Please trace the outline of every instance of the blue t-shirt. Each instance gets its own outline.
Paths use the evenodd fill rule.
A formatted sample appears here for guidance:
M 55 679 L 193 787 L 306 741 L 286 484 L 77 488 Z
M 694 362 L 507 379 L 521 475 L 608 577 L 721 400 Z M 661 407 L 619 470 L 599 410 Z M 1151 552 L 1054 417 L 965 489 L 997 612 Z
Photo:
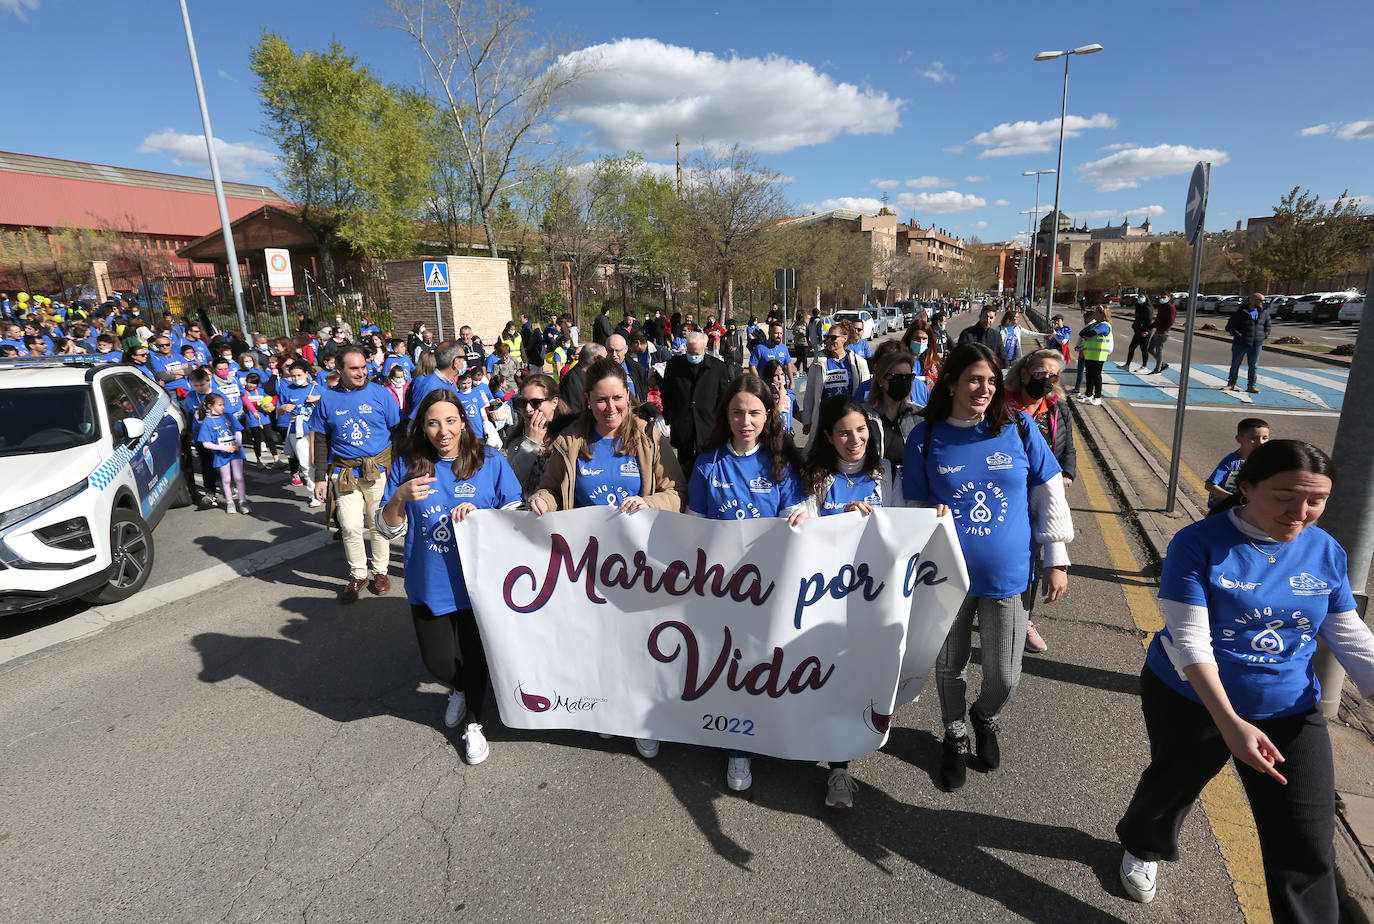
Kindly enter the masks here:
M 1161 577 L 1159 598 L 1207 608 L 1212 632 L 1212 646 L 1220 679 L 1236 712 L 1244 719 L 1261 719 L 1297 714 L 1315 707 L 1320 698 L 1320 687 L 1312 664 L 1318 630 L 1327 614 L 1354 611 L 1357 607 L 1348 583 L 1346 555 L 1337 542 L 1320 528 L 1311 525 L 1288 543 L 1258 540 L 1253 545 L 1228 514 L 1218 514 L 1182 528 L 1171 541 Z M 1147 663 L 1157 676 L 1180 694 L 1200 703 L 1191 685 L 1171 661 L 1172 638 L 1167 627 L 1157 633 L 1148 650 Z
M 276 422 L 278 426 L 290 427 L 292 436 L 304 436 L 309 430 L 309 421 L 313 413 L 313 408 L 308 402 L 308 397 L 322 395 L 323 391 L 317 383 L 307 380 L 306 385 L 298 386 L 287 380 L 283 380 L 278 387 Z M 293 409 L 289 411 L 280 410 L 283 404 L 293 404 Z
M 776 359 L 785 367 L 793 361 L 789 350 L 785 344 L 779 344 L 775 346 L 760 344 L 752 348 L 750 365 L 760 370 L 768 361 Z
M 163 356 L 159 354 L 155 354 L 150 357 L 149 364 L 155 374 L 169 373 L 175 377 L 171 380 L 158 383 L 169 392 L 174 392 L 179 388 L 190 392 L 191 386 L 185 375 L 190 371 L 183 359 L 179 356 Z
M 459 400 L 469 424 L 478 440 L 482 441 L 486 438 L 485 423 L 482 414 L 483 409 L 495 399 L 485 384 L 481 384 L 472 387 L 465 393 L 460 390 L 456 390 Z
M 1242 465 L 1242 461 L 1238 450 L 1230 453 L 1222 459 L 1207 480 L 1207 484 L 1214 485 L 1230 492 L 1234 493 L 1236 489 L 1236 477 Z M 1221 501 L 1209 494 L 1207 500 L 1207 505 L 1209 509 Z
M 198 362 L 201 365 L 209 364 L 211 360 L 211 355 L 208 346 L 202 341 L 197 339 L 193 340 L 183 338 L 176 342 L 175 350 L 179 355 L 183 346 L 190 345 L 195 351 Z
M 415 369 L 415 364 L 409 357 L 402 355 L 389 355 L 384 359 L 382 370 L 384 375 L 388 374 L 392 366 L 399 365 L 405 369 L 407 378 L 413 377 Z
M 824 379 L 822 383 L 822 403 L 827 399 L 840 394 L 852 394 L 856 386 L 851 380 L 850 370 L 847 361 L 826 357 Z M 816 383 L 807 382 L 809 388 Z
M 243 404 L 246 424 L 250 427 L 257 427 L 271 424 L 271 415 L 260 411 L 258 406 L 262 400 L 268 396 L 260 388 L 255 392 L 249 392 L 245 387 Z
M 239 416 L 243 410 L 240 385 L 237 376 L 231 371 L 227 378 L 222 379 L 216 374 L 212 374 L 211 381 L 213 390 L 223 395 L 225 399 L 225 413 L 231 416 Z
M 207 417 L 196 424 L 195 439 L 197 443 L 225 443 L 230 444 L 235 441 L 235 434 L 241 432 L 243 428 L 235 418 L 226 413 L 216 417 Z M 213 465 L 218 468 L 235 459 L 244 460 L 246 457 L 241 445 L 232 452 L 224 452 L 217 449 L 212 452 Z
M 442 389 L 446 389 L 457 392 L 456 385 L 436 373 L 432 373 L 414 378 L 410 387 L 410 394 L 411 410 L 409 416 L 412 420 L 418 411 L 422 401 L 430 392 Z
M 868 342 L 862 338 L 856 342 L 846 345 L 846 349 L 868 360 L 872 358 L 872 351 Z
M 847 505 L 854 502 L 863 502 L 875 507 L 882 506 L 879 486 L 872 477 L 871 473 L 863 472 L 850 476 L 840 472 L 835 472 L 830 486 L 825 497 L 819 506 L 819 515 L 824 516 L 842 513 Z
M 30 352 L 21 339 L 2 339 L 0 344 L 12 346 L 16 349 L 17 355 L 22 356 L 29 356 Z
M 406 503 L 407 528 L 404 554 L 406 595 L 409 603 L 427 606 L 436 615 L 471 608 L 455 540 L 451 511 L 463 503 L 471 503 L 479 509 L 502 508 L 520 504 L 522 496 L 518 480 L 506 459 L 493 449 L 486 448 L 483 463 L 469 480 L 455 479 L 452 460 L 437 459 L 430 496 L 423 500 Z M 383 498 L 384 505 L 406 479 L 408 466 L 405 459 L 396 459 L 388 471 Z
M 310 432 L 326 434 L 330 440 L 332 456 L 342 459 L 358 459 L 378 455 L 390 445 L 390 430 L 400 422 L 399 408 L 395 400 L 384 387 L 375 383 L 367 383 L 362 388 L 354 390 L 330 389 L 325 391 L 310 421 Z
M 315 376 L 315 381 L 322 389 L 327 388 L 327 380 L 329 373 L 336 370 L 327 369 L 322 367 L 317 372 Z
M 786 516 L 796 505 L 806 500 L 798 474 L 789 468 L 783 482 L 775 483 L 771 476 L 772 454 L 760 448 L 747 455 L 738 455 L 726 444 L 698 456 L 688 485 L 688 509 L 702 517 L 721 520 Z
M 642 478 L 637 459 L 632 455 L 617 455 L 614 451 L 620 448 L 619 440 L 594 436 L 590 444 L 592 458 L 586 461 L 579 456 L 575 457 L 576 471 L 574 481 L 574 502 L 576 507 L 595 506 L 617 506 L 627 498 L 641 494 Z
M 1030 520 L 1028 487 L 1043 484 L 1062 471 L 1030 417 L 1020 412 L 1021 427 L 1011 420 L 994 436 L 986 419 L 971 427 L 958 427 L 944 421 L 935 425 L 928 460 L 921 457 L 927 421 L 919 422 L 909 435 L 904 452 L 903 491 L 906 500 L 922 505 L 947 504 L 951 511 L 970 579 L 970 596 L 1000 600 L 1021 594 L 1030 585 L 1034 566 L 1034 542 Z M 1022 429 L 1030 438 L 1022 439 Z

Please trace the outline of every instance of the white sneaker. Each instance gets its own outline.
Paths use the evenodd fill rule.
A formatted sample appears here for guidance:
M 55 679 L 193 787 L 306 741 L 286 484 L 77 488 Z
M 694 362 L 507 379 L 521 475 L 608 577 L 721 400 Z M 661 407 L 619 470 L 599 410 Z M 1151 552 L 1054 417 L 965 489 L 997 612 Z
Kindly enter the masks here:
M 730 789 L 736 791 L 743 791 L 748 789 L 752 786 L 751 757 L 730 757 L 727 764 L 727 784 Z
M 310 498 L 308 503 L 308 507 L 313 508 L 317 508 L 322 506 L 322 502 L 312 494 Z
M 857 787 L 857 783 L 845 768 L 835 768 L 830 771 L 827 783 L 827 792 L 824 803 L 828 807 L 834 807 L 853 808 L 853 795 Z
M 452 728 L 457 726 L 466 714 L 466 700 L 464 692 L 455 690 L 449 695 L 444 716 L 445 727 Z
M 231 514 L 236 514 L 235 504 L 232 499 L 227 499 L 224 501 L 226 513 Z
M 1087 402 L 1094 406 L 1102 406 L 1102 400 L 1099 396 L 1095 396 L 1088 399 L 1087 398 Z
M 479 764 L 487 759 L 489 752 L 488 744 L 483 733 L 483 727 L 479 724 L 474 723 L 467 726 L 463 736 L 465 748 L 465 757 L 468 764 L 473 765 Z
M 660 747 L 660 742 L 656 740 L 650 739 L 637 738 L 635 741 L 636 748 L 640 756 L 645 759 L 653 759 L 658 755 Z
M 1119 872 L 1122 884 L 1129 896 L 1134 900 L 1141 903 L 1149 903 L 1153 901 L 1156 891 L 1157 862 L 1141 860 L 1123 849 L 1123 856 Z

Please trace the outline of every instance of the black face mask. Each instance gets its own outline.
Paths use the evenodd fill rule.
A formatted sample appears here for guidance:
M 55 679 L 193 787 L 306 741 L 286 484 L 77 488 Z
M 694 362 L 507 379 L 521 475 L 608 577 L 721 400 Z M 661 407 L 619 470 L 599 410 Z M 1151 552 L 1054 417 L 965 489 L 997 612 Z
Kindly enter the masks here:
M 1026 385 L 1024 389 L 1026 394 L 1030 397 L 1037 400 L 1041 399 L 1050 393 L 1053 387 L 1053 383 L 1047 378 L 1032 378 Z
M 886 395 L 894 400 L 903 400 L 910 395 L 914 379 L 914 375 L 890 375 L 885 388 Z

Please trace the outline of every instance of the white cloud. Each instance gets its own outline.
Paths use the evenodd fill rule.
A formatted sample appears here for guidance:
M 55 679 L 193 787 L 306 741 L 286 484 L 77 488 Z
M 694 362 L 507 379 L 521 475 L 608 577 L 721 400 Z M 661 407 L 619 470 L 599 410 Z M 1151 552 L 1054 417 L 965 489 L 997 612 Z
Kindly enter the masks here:
M 828 211 L 834 209 L 848 209 L 872 214 L 877 212 L 883 207 L 883 203 L 878 199 L 867 197 L 836 197 L 812 203 L 806 203 L 801 206 L 802 210 L 807 213 Z
M 1323 135 L 1330 133 L 1332 126 L 1327 123 L 1320 124 L 1304 128 L 1299 132 L 1303 136 Z
M 1005 199 L 997 199 L 994 203 L 994 205 L 999 207 L 1008 206 L 1011 204 L 1009 200 Z
M 972 144 L 986 148 L 979 154 L 979 158 L 1012 156 L 1031 153 L 1047 152 L 1053 149 L 1059 138 L 1059 120 L 1047 120 L 1040 122 L 1026 121 L 999 124 L 990 130 L 976 135 L 964 144 L 950 150 L 959 153 Z M 1098 113 L 1089 118 L 1072 115 L 1067 116 L 1064 123 L 1064 138 L 1075 138 L 1088 128 L 1116 128 L 1116 120 L 1103 113 Z
M 1070 218 L 1076 221 L 1115 220 L 1119 223 L 1122 219 L 1129 218 L 1137 221 L 1145 217 L 1155 218 L 1168 212 L 1162 205 L 1150 205 L 1138 208 L 1125 210 L 1115 209 L 1108 209 L 1088 210 L 1068 213 Z
M 900 185 L 900 181 L 895 179 L 883 179 L 875 178 L 870 180 L 870 184 L 880 189 L 887 190 L 895 189 Z
M 954 81 L 954 76 L 947 71 L 942 61 L 934 61 L 922 72 L 922 76 L 938 84 Z
M 970 229 L 977 230 L 985 229 L 988 225 L 988 222 L 980 220 L 975 222 L 968 226 Z
M 165 154 L 178 166 L 199 168 L 208 174 L 208 155 L 204 135 L 177 132 L 171 128 L 148 135 L 140 145 L 139 152 L 147 154 Z M 217 160 L 223 175 L 230 179 L 250 179 L 264 169 L 274 168 L 278 162 L 278 155 L 247 142 L 227 142 L 221 138 L 215 138 Z
M 904 185 L 909 188 L 918 189 L 945 187 L 950 187 L 955 185 L 955 181 L 949 179 L 932 176 L 923 176 L 915 178 L 904 180 Z
M 987 206 L 987 201 L 981 197 L 952 190 L 947 190 L 936 193 L 900 193 L 896 200 L 897 206 L 904 211 L 934 214 L 944 214 L 961 212 Z
M 36 10 L 39 5 L 38 0 L 0 0 L 0 11 L 13 13 L 19 20 L 27 20 L 25 10 Z
M 902 52 L 896 60 L 896 63 L 904 63 L 911 58 L 913 51 L 909 49 Z
M 986 176 L 969 175 L 964 178 L 965 183 L 973 183 L 984 182 L 988 179 Z
M 1124 142 L 1120 143 L 1115 143 L 1102 146 L 1100 149 L 1104 151 L 1114 151 L 1134 148 L 1139 146 L 1135 143 L 1131 143 Z
M 572 52 L 567 58 L 596 67 L 572 94 L 559 119 L 589 127 L 594 144 L 604 150 L 636 150 L 660 157 L 672 153 L 674 136 L 695 147 L 711 149 L 738 144 L 769 155 L 828 141 L 840 134 L 891 134 L 900 124 L 900 109 L 905 102 L 868 88 L 837 82 L 808 63 L 774 55 L 763 58 L 724 57 L 651 39 L 622 39 Z
M 1341 126 L 1336 132 L 1337 137 L 1343 140 L 1366 139 L 1374 138 L 1374 120 L 1367 120 L 1347 123 Z
M 226 70 L 220 67 L 217 71 L 217 75 L 222 79 L 234 82 L 238 82 L 236 77 L 235 77 Z
M 1374 196 L 1366 195 L 1352 195 L 1346 197 L 1346 202 L 1353 203 L 1358 207 L 1362 209 L 1367 209 L 1374 208 Z M 1325 207 L 1331 207 L 1337 203 L 1338 199 L 1320 200 L 1319 205 Z
M 1096 192 L 1108 192 L 1138 187 L 1140 181 L 1190 172 L 1197 161 L 1209 161 L 1214 167 L 1229 162 L 1229 154 L 1217 149 L 1204 149 L 1181 145 L 1160 144 L 1153 147 L 1137 148 L 1118 152 L 1096 161 L 1081 165 L 1078 169 L 1082 181 L 1094 184 Z

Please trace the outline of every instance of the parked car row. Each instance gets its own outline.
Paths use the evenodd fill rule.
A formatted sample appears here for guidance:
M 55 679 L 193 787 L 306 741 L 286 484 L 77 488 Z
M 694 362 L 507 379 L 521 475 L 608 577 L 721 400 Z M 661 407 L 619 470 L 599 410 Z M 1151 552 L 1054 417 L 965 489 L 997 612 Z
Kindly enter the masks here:
M 1266 298 L 1266 303 L 1274 319 L 1322 323 L 1336 321 L 1343 323 L 1358 323 L 1362 316 L 1364 296 L 1354 292 L 1314 292 L 1296 296 L 1274 295 Z M 1207 313 L 1229 314 L 1247 303 L 1244 296 L 1198 295 L 1198 314 Z M 1187 293 L 1174 293 L 1180 310 L 1187 308 Z

